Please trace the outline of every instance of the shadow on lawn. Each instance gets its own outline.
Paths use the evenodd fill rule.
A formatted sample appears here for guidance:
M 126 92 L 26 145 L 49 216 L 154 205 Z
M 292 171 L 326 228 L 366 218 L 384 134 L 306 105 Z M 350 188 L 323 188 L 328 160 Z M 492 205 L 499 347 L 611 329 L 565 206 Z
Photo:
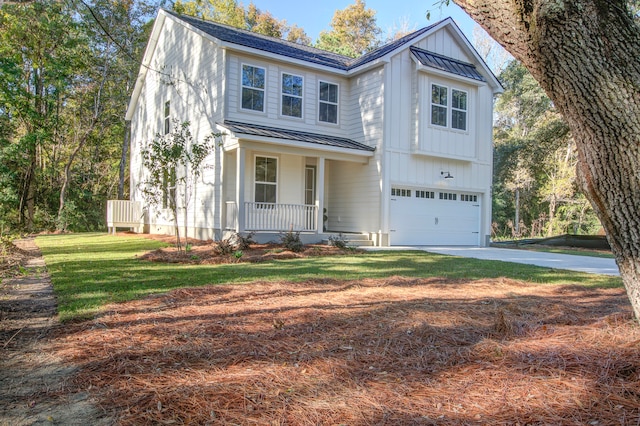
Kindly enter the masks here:
M 77 382 L 101 391 L 104 406 L 115 407 L 122 424 L 184 422 L 226 424 L 236 423 L 337 424 L 423 424 L 502 423 L 584 424 L 599 420 L 600 424 L 629 424 L 638 420 L 640 369 L 639 330 L 633 323 L 623 289 L 586 289 L 575 286 L 535 286 L 503 279 L 475 281 L 392 277 L 379 279 L 370 278 L 352 281 L 321 279 L 297 283 L 255 283 L 244 286 L 218 286 L 180 289 L 161 296 L 114 306 L 112 311 L 94 321 L 69 327 L 63 351 L 84 369 Z

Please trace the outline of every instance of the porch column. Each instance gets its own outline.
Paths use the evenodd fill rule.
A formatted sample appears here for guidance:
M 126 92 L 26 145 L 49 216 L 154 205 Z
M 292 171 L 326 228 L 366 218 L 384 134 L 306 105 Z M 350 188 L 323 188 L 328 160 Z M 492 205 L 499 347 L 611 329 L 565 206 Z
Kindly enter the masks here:
M 324 213 L 324 196 L 325 190 L 324 186 L 325 180 L 325 157 L 319 157 L 317 167 L 317 203 L 318 207 L 317 216 L 317 233 L 323 233 L 324 219 L 323 221 Z
M 240 233 L 244 232 L 245 224 L 245 207 L 244 205 L 245 199 L 244 195 L 245 191 L 245 148 L 238 146 L 236 154 L 236 198 L 235 196 L 237 207 L 237 227 L 236 232 Z

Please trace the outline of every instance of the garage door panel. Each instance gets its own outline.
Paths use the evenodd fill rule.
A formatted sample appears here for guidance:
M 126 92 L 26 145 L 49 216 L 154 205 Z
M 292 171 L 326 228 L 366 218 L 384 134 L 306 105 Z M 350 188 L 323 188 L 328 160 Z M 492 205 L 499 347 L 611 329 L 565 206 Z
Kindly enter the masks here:
M 478 202 L 461 201 L 459 196 L 457 200 L 441 199 L 426 199 L 407 197 L 392 197 L 390 209 L 390 244 L 395 245 L 479 245 L 480 207 Z

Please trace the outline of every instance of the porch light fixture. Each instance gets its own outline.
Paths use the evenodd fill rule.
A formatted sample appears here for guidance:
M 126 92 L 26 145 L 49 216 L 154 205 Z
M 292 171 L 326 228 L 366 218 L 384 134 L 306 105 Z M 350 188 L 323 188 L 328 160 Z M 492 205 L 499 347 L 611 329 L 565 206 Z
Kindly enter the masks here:
M 452 179 L 455 177 L 451 175 L 449 171 L 443 172 L 445 171 L 441 171 L 441 175 L 444 176 L 444 179 Z

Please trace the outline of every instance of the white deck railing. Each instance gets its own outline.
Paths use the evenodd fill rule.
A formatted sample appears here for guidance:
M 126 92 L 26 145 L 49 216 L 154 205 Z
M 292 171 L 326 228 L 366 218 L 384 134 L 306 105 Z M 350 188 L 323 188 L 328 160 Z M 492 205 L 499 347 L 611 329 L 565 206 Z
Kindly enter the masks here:
M 226 229 L 231 230 L 237 230 L 237 223 L 238 211 L 236 202 L 232 201 L 226 201 Z
M 250 231 L 267 231 L 284 232 L 289 230 L 307 232 L 315 232 L 317 229 L 317 206 L 311 205 L 287 204 L 267 203 L 245 202 L 245 222 L 243 230 Z M 226 202 L 226 225 L 227 229 L 236 229 L 236 226 L 238 214 L 237 207 L 235 202 Z
M 139 201 L 117 200 L 107 200 L 107 226 L 109 231 L 115 233 L 116 227 L 127 227 L 132 228 L 140 226 L 142 223 L 142 203 Z
M 317 207 L 312 205 L 286 204 L 245 202 L 245 230 L 252 231 L 315 231 L 317 219 Z

